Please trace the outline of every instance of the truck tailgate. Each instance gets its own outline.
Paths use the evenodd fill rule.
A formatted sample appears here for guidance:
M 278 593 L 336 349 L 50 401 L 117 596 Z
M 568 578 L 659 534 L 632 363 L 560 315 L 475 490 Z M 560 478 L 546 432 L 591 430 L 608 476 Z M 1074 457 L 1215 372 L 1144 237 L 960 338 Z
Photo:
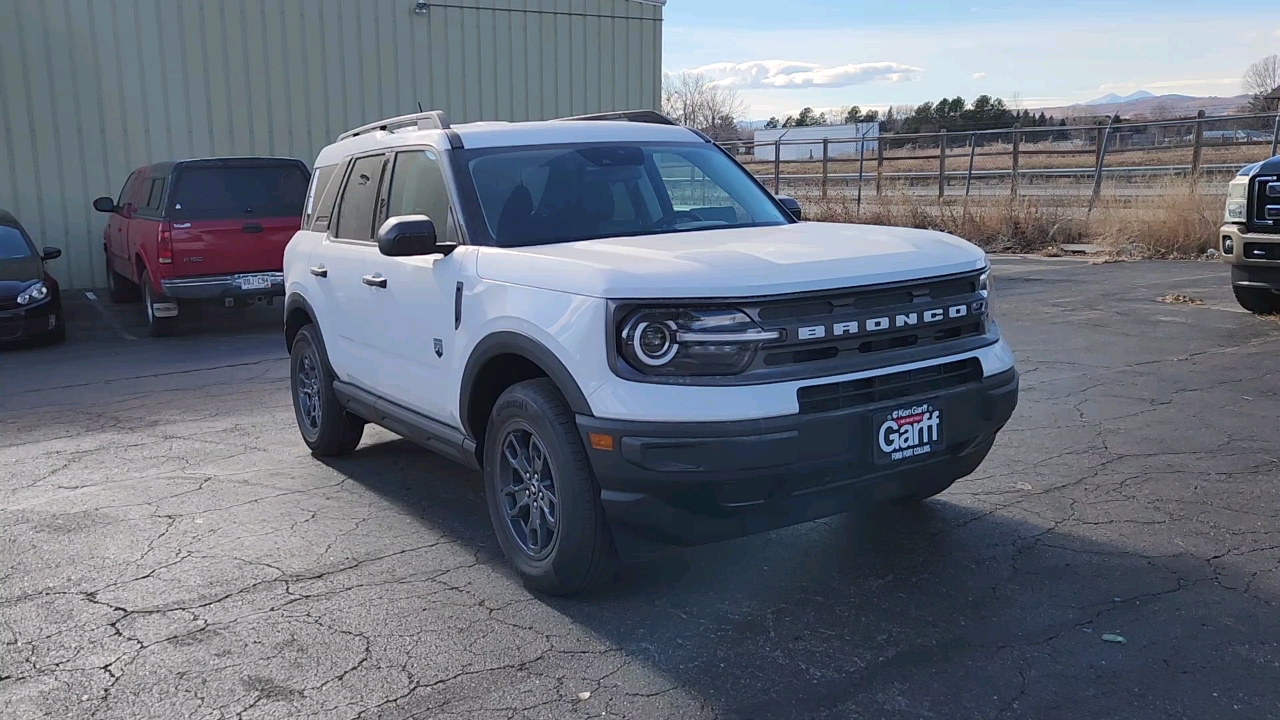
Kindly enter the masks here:
M 282 270 L 285 247 L 300 226 L 300 217 L 282 217 L 233 220 L 197 220 L 172 223 L 173 272 L 176 276 L 221 275 L 256 272 L 278 272 Z

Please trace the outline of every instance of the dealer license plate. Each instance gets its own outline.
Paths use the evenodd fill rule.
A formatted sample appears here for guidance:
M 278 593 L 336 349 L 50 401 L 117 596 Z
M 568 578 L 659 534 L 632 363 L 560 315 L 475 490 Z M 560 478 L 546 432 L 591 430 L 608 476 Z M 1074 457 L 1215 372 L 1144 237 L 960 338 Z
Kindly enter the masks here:
M 258 274 L 254 275 L 245 275 L 237 276 L 236 281 L 237 285 L 243 290 L 248 290 L 265 289 L 270 287 L 272 283 L 272 277 L 268 274 Z
M 924 458 L 942 449 L 944 445 L 943 411 L 939 402 L 935 400 L 913 402 L 873 415 L 873 454 L 877 463 L 888 464 Z

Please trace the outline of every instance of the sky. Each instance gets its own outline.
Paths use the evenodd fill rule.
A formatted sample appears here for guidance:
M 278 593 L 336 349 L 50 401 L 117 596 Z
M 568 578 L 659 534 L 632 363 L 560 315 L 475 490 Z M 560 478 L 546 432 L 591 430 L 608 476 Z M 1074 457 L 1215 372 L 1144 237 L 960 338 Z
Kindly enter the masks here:
M 1240 78 L 1249 63 L 1280 51 L 1280 14 L 1275 3 L 1255 0 L 1207 2 L 1131 0 L 1052 2 L 987 2 L 949 3 L 930 0 L 880 0 L 876 2 L 843 2 L 839 0 L 668 0 L 664 13 L 664 71 L 699 70 L 716 81 L 737 88 L 748 105 L 750 120 L 797 112 L 801 107 L 830 108 L 852 105 L 873 109 L 961 95 L 968 100 L 985 93 L 1011 100 L 1018 93 L 1024 107 L 1048 107 L 1087 101 L 1109 93 L 1124 95 L 1137 90 L 1203 96 L 1240 94 Z

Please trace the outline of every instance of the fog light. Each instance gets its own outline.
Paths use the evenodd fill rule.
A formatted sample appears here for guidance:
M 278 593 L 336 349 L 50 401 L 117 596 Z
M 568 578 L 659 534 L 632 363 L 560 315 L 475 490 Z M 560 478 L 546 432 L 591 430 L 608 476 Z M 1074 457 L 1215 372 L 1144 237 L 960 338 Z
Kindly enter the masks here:
M 1222 251 L 1224 255 L 1233 255 L 1234 251 L 1234 244 L 1232 238 L 1225 236 L 1222 239 Z
M 58 320 L 57 315 L 48 315 L 48 330 L 52 330 L 56 328 Z

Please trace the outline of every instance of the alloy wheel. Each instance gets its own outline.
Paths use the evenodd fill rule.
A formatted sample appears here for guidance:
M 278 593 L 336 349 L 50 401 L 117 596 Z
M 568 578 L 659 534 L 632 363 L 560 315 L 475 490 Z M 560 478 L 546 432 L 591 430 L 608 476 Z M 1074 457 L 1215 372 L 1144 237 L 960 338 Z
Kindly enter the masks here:
M 296 396 L 299 412 L 299 416 L 307 431 L 314 434 L 319 432 L 321 422 L 320 377 L 318 362 L 314 350 L 307 350 L 299 360 L 297 371 Z
M 538 436 L 528 426 L 518 426 L 508 432 L 501 445 L 500 490 L 501 504 L 509 523 L 514 538 L 528 556 L 536 560 L 543 560 L 553 552 L 558 538 L 559 507 L 553 469 L 544 445 Z

